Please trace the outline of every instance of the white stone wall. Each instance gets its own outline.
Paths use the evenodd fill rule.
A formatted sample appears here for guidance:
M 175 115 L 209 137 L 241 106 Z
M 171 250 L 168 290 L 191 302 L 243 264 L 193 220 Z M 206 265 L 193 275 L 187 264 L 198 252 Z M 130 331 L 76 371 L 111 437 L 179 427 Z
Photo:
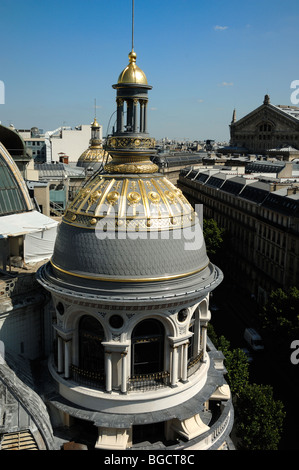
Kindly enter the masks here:
M 57 136 L 51 136 L 52 162 L 59 162 L 59 153 L 62 152 L 68 156 L 69 156 L 69 162 L 76 163 L 81 155 L 89 146 L 89 142 L 91 138 L 91 125 L 81 125 L 79 129 L 63 129 L 61 133 L 61 137 Z M 102 126 L 100 126 L 100 137 L 102 140 Z
M 128 408 L 138 409 L 136 398 L 138 392 L 134 391 L 134 399 L 131 404 L 130 392 L 128 388 L 128 381 L 132 374 L 131 368 L 132 360 L 132 350 L 131 337 L 134 329 L 138 323 L 146 319 L 155 319 L 161 322 L 165 330 L 164 345 L 164 371 L 169 371 L 168 384 L 172 386 L 156 391 L 147 393 L 141 392 L 142 398 L 140 412 L 147 402 L 149 408 L 161 409 L 168 406 L 170 396 L 172 405 L 177 404 L 198 392 L 205 383 L 208 366 L 208 356 L 206 350 L 206 327 L 210 317 L 208 306 L 208 297 L 204 297 L 194 305 L 183 305 L 169 309 L 158 308 L 154 310 L 139 306 L 132 313 L 125 310 L 109 310 L 102 306 L 81 302 L 81 305 L 71 303 L 69 299 L 54 295 L 53 300 L 55 306 L 62 303 L 64 310 L 62 314 L 56 309 L 57 322 L 54 326 L 58 340 L 57 349 L 60 389 L 60 393 L 73 402 L 98 410 L 116 406 L 116 400 L 118 410 L 128 412 Z M 91 391 L 80 386 L 74 388 L 72 383 L 71 364 L 79 367 L 79 344 L 78 331 L 79 321 L 85 315 L 89 315 L 97 319 L 101 324 L 105 333 L 105 339 L 102 343 L 105 349 L 105 361 L 106 383 L 101 392 Z M 193 335 L 193 357 L 201 355 L 200 365 L 195 364 L 193 369 L 188 371 L 188 342 Z M 114 330 L 109 323 L 110 316 L 118 314 L 124 321 L 122 327 Z M 177 313 L 186 308 L 187 315 L 184 321 L 179 321 Z M 194 313 L 195 324 L 194 333 L 189 331 L 190 321 Z M 127 394 L 125 399 L 119 396 L 119 392 Z M 55 367 L 51 372 L 56 376 Z M 112 395 L 117 391 L 117 398 Z M 62 380 L 63 376 L 67 381 Z

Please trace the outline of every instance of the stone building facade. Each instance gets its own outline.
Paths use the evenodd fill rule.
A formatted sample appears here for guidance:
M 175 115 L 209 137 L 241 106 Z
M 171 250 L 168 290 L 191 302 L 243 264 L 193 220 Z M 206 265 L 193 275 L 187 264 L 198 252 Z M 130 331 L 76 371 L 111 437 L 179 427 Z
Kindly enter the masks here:
M 299 285 L 299 184 L 296 178 L 282 177 L 284 169 L 281 169 L 281 177 L 259 176 L 251 173 L 246 175 L 237 176 L 227 171 L 196 169 L 182 171 L 177 185 L 183 192 L 193 205 L 202 204 L 204 217 L 215 219 L 220 227 L 225 229 L 230 244 L 226 254 L 226 266 L 225 275 L 237 286 L 245 288 L 249 293 L 253 294 L 260 303 L 264 303 L 271 290 L 279 287 L 286 288 Z
M 236 113 L 234 110 L 232 121 L 230 125 L 230 147 L 236 151 L 240 148 L 247 153 L 264 154 L 273 149 L 279 149 L 283 147 L 291 147 L 295 149 L 299 149 L 299 108 L 294 106 L 278 105 L 274 105 L 270 103 L 270 99 L 267 94 L 264 99 L 263 104 L 240 119 L 236 120 Z

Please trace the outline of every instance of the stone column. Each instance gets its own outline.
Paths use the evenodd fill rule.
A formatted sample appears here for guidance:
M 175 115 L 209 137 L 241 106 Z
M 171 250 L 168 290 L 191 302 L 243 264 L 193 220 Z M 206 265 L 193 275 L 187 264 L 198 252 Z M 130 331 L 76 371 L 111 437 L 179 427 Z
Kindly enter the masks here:
M 106 381 L 106 392 L 112 393 L 112 361 L 111 352 L 109 351 L 105 351 L 105 357 L 106 365 L 105 363 Z
M 172 355 L 171 374 L 171 386 L 173 387 L 177 386 L 178 374 L 178 349 L 176 346 L 172 345 Z
M 203 323 L 205 324 L 201 325 L 202 333 L 202 344 L 203 358 L 203 362 L 207 361 L 206 360 L 205 358 L 206 356 L 207 335 L 207 323 Z
M 144 101 L 144 122 L 143 120 L 144 125 L 143 128 L 144 126 L 143 132 L 146 133 L 147 133 L 147 101 Z
M 133 130 L 136 134 L 137 130 L 137 111 L 138 101 L 139 100 L 135 99 L 133 101 Z
M 142 100 L 140 100 L 140 132 L 144 132 L 144 101 Z
M 183 383 L 186 383 L 188 380 L 187 375 L 188 357 L 188 347 L 189 341 L 182 345 L 182 353 L 181 351 L 182 357 L 182 376 L 181 378 Z
M 121 354 L 121 392 L 123 393 L 127 393 L 127 351 L 123 351 Z
M 69 341 L 65 341 L 64 346 L 64 376 L 65 378 L 69 378 L 70 376 L 70 367 L 71 349 L 71 340 L 67 340 Z
M 123 132 L 124 128 L 124 124 L 123 120 L 124 114 L 124 101 L 122 98 L 118 98 L 120 99 L 117 99 L 117 132 Z
M 62 338 L 58 335 L 57 337 L 58 345 L 57 344 L 58 350 L 58 373 L 62 373 L 63 371 L 63 342 Z
M 128 131 L 132 131 L 132 121 L 133 105 L 132 100 L 127 100 L 127 129 Z

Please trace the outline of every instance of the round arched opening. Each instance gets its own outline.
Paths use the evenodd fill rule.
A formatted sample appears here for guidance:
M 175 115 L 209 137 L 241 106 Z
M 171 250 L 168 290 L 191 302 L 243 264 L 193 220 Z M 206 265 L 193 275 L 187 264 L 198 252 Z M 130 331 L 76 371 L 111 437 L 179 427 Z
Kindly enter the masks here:
M 195 352 L 195 335 L 196 331 L 195 329 L 196 325 L 195 312 L 194 312 L 190 321 L 189 328 L 189 332 L 193 334 L 192 335 L 189 339 L 188 352 L 188 363 L 189 365 L 194 358 Z
M 132 333 L 132 375 L 149 374 L 155 374 L 164 370 L 164 338 L 165 334 L 164 327 L 161 322 L 155 319 L 147 319 L 140 322 L 134 329 Z
M 182 323 L 187 319 L 188 315 L 188 309 L 181 309 L 178 313 L 177 317 L 179 322 Z
M 84 369 L 86 371 L 100 373 L 104 373 L 104 363 L 105 365 L 104 356 L 104 348 L 102 344 L 104 340 L 104 331 L 102 326 L 98 320 L 91 316 L 85 316 L 81 317 L 79 324 L 79 365 L 80 369 Z

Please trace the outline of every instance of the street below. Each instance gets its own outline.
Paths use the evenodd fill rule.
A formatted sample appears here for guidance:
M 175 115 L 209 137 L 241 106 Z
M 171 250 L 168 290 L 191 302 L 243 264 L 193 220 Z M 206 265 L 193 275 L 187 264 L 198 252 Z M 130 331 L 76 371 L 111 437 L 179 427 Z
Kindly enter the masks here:
M 284 422 L 284 429 L 279 446 L 279 450 L 299 450 L 299 444 L 298 434 L 299 412 L 298 396 L 299 376 L 299 365 L 292 365 L 291 358 L 292 349 L 287 350 L 275 344 L 271 336 L 271 332 L 267 332 L 261 329 L 259 321 L 255 311 L 254 304 L 250 298 L 243 297 L 239 294 L 233 294 L 227 295 L 228 290 L 221 289 L 212 296 L 210 304 L 211 312 L 211 323 L 218 337 L 222 335 L 230 342 L 231 349 L 240 348 L 247 348 L 252 359 L 249 366 L 250 383 L 269 385 L 273 387 L 274 400 L 282 400 L 286 414 Z M 263 339 L 265 347 L 264 352 L 256 352 L 252 351 L 244 339 L 244 330 L 248 327 L 253 327 L 260 333 Z

